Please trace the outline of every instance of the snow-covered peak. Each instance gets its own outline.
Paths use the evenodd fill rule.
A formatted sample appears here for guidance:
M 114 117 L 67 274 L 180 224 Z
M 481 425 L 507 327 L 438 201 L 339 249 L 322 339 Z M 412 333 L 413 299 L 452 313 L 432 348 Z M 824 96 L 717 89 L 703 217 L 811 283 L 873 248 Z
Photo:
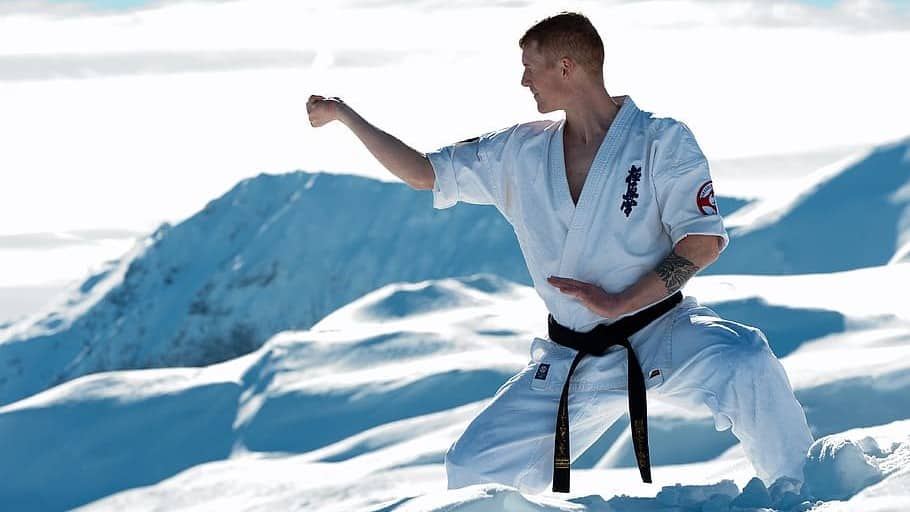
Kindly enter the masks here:
M 910 137 L 867 150 L 820 169 L 795 186 L 771 198 L 749 205 L 724 219 L 732 238 L 731 243 L 719 259 L 705 273 L 793 274 L 842 271 L 885 264 L 905 258 L 910 235 Z
M 69 291 L 51 309 L 0 330 L 0 366 L 10 369 L 0 377 L 0 404 L 8 403 L 69 379 L 94 372 L 120 369 L 204 365 L 236 357 L 256 349 L 270 336 L 281 331 L 308 328 L 331 311 L 386 284 L 488 272 L 521 283 L 531 283 L 510 225 L 491 207 L 468 205 L 445 211 L 433 210 L 431 193 L 362 177 L 298 171 L 280 175 L 263 174 L 244 180 L 186 220 L 175 225 L 166 224 L 138 242 L 128 254 L 95 272 Z

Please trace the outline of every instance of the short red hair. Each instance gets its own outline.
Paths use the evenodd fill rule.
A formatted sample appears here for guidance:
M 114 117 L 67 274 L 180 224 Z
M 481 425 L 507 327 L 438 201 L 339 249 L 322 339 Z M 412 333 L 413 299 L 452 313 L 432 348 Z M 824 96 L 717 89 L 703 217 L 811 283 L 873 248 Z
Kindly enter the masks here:
M 604 46 L 601 38 L 589 19 L 580 13 L 563 11 L 538 22 L 526 31 L 519 41 L 519 46 L 523 49 L 531 42 L 536 42 L 539 50 L 547 57 L 551 64 L 563 57 L 569 57 L 590 74 L 597 78 L 602 78 L 604 58 Z

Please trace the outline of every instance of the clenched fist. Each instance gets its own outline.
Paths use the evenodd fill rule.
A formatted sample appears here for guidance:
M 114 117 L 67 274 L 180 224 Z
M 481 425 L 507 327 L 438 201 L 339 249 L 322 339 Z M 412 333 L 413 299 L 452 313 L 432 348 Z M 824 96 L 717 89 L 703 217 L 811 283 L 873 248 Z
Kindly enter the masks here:
M 310 123 L 314 127 L 320 127 L 334 120 L 339 119 L 345 103 L 338 97 L 332 97 L 326 98 L 319 95 L 311 95 L 308 100 L 306 106 Z

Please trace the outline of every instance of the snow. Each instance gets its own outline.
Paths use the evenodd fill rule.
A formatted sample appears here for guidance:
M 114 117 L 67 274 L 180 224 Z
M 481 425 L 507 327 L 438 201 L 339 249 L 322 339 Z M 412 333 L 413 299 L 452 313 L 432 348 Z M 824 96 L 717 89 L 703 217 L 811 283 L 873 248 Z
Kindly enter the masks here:
M 876 427 L 861 429 L 853 429 L 817 440 L 810 449 L 807 460 L 807 483 L 815 495 L 826 500 L 844 500 L 876 484 L 895 474 L 900 479 L 905 479 L 904 473 L 910 462 L 910 420 L 903 420 Z
M 725 224 L 735 241 L 709 269 L 715 274 L 740 273 L 747 267 L 750 274 L 789 274 L 828 273 L 880 265 L 899 260 L 907 255 L 905 246 L 910 236 L 910 137 L 847 156 L 839 161 L 821 168 L 775 195 L 742 208 L 725 219 Z
M 282 176 L 262 175 L 244 182 L 180 225 L 163 227 L 71 289 L 47 312 L 0 329 L 0 470 L 0 507 L 12 510 L 102 510 L 635 511 L 894 511 L 910 509 L 910 311 L 900 284 L 910 282 L 910 262 L 883 256 L 874 263 L 837 271 L 716 274 L 698 275 L 684 290 L 726 317 L 762 328 L 786 370 L 816 439 L 806 455 L 805 483 L 781 479 L 765 487 L 730 431 L 718 432 L 707 407 L 683 409 L 649 399 L 649 428 L 654 484 L 641 483 L 624 418 L 617 422 L 573 465 L 572 493 L 529 495 L 495 482 L 447 491 L 443 455 L 503 382 L 526 364 L 530 339 L 546 331 L 546 311 L 538 296 L 514 268 L 524 263 L 503 247 L 514 242 L 488 209 L 457 209 L 432 217 L 405 187 L 356 178 L 297 172 Z M 870 162 L 892 161 L 898 174 L 905 171 L 892 144 L 832 169 L 780 209 L 754 219 L 754 227 L 777 240 L 802 236 L 795 215 L 809 208 L 831 210 L 831 185 Z M 373 206 L 340 215 L 332 224 L 350 235 L 315 238 L 300 225 L 323 223 L 321 204 L 344 194 L 367 206 L 376 197 L 389 197 L 387 211 Z M 369 233 L 354 227 L 376 217 L 364 229 L 409 222 L 423 240 L 389 230 Z M 906 242 L 906 226 L 892 226 L 877 248 Z M 224 336 L 241 321 L 250 328 L 240 346 Z M 887 225 L 896 209 L 869 210 Z M 891 195 L 900 206 L 903 187 Z M 841 242 L 847 252 L 863 250 Z
M 707 411 L 681 411 L 655 401 L 650 413 L 656 486 L 640 483 L 635 466 L 618 456 L 573 470 L 573 495 L 534 497 L 497 485 L 447 492 L 441 461 L 445 451 L 498 386 L 526 361 L 527 340 L 542 328 L 545 312 L 532 289 L 491 275 L 387 285 L 339 309 L 308 330 L 281 332 L 249 355 L 201 368 L 170 368 L 107 372 L 81 377 L 0 408 L 3 457 L 0 470 L 11 476 L 0 485 L 4 502 L 26 508 L 62 509 L 85 504 L 84 510 L 143 510 L 230 506 L 253 509 L 295 508 L 327 510 L 373 510 L 398 504 L 401 510 L 494 510 L 502 506 L 541 510 L 659 510 L 675 499 L 677 506 L 722 510 L 732 502 L 762 499 L 749 464 L 732 438 L 715 431 Z M 824 446 L 809 466 L 832 487 L 817 490 L 828 500 L 848 499 L 862 489 L 834 482 L 855 482 L 863 467 L 874 467 L 869 483 L 887 481 L 909 449 L 906 421 L 868 429 L 851 427 L 869 424 L 868 417 L 844 415 L 840 400 L 863 411 L 860 402 L 874 396 L 874 388 L 907 396 L 910 380 L 894 378 L 907 373 L 907 330 L 886 340 L 868 327 L 803 344 L 783 360 L 815 432 L 827 432 L 833 422 L 841 430 L 812 447 Z M 758 277 L 784 287 L 798 285 L 804 276 Z M 46 480 L 64 482 L 51 497 L 40 492 Z M 841 446 L 857 446 L 865 457 L 876 457 L 877 464 L 862 466 L 856 452 Z M 35 450 L 45 439 L 56 439 L 65 450 Z M 629 441 L 620 435 L 606 450 L 622 451 Z M 688 456 L 671 451 L 685 437 Z M 900 265 L 877 268 L 883 280 Z M 889 414 L 906 418 L 909 408 L 901 405 Z M 738 286 L 740 275 L 721 278 Z M 529 325 L 516 320 L 519 316 L 537 319 Z M 884 352 L 867 358 L 857 357 L 871 350 Z M 843 316 L 861 318 L 855 311 L 842 310 Z M 776 286 L 754 286 L 756 294 Z M 705 293 L 704 301 L 726 298 Z M 880 282 L 866 280 L 871 292 Z
M 361 177 L 297 171 L 283 175 L 262 174 L 243 181 L 178 225 L 163 224 L 153 233 L 137 242 L 123 257 L 108 262 L 68 290 L 46 310 L 0 329 L 0 405 L 7 404 L 82 375 L 113 370 L 208 365 L 248 353 L 279 332 L 308 328 L 334 310 L 382 286 L 393 283 L 489 272 L 520 283 L 531 284 L 524 261 L 509 225 L 493 208 L 470 205 L 444 212 L 433 211 L 431 192 L 416 192 L 402 183 L 385 183 Z M 333 204 L 358 205 L 335 214 Z M 462 233 L 457 242 L 451 233 Z M 489 250 L 498 256 L 488 259 Z

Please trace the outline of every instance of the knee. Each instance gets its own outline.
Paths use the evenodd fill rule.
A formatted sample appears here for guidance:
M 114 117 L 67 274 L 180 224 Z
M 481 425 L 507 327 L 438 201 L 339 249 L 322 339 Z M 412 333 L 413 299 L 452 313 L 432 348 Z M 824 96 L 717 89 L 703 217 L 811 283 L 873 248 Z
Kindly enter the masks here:
M 792 396 L 793 392 L 785 369 L 780 361 L 768 346 L 763 335 L 759 334 L 755 338 L 752 343 L 743 345 L 731 350 L 725 362 L 729 370 L 726 384 L 719 387 L 726 402 L 735 399 L 730 397 L 750 397 L 750 401 L 765 403 L 769 400 L 782 402 L 785 396 Z
M 543 481 L 543 475 L 511 460 L 504 462 L 490 452 L 478 451 L 457 441 L 445 452 L 445 467 L 447 479 L 447 489 L 455 489 L 485 483 L 496 483 L 513 487 L 523 492 L 534 494 L 541 492 L 549 485 L 549 480 Z
M 740 325 L 732 339 L 728 341 L 728 356 L 733 367 L 740 370 L 744 368 L 760 370 L 769 362 L 768 356 L 773 354 L 765 334 L 758 328 L 744 325 Z
M 730 384 L 745 384 L 751 386 L 757 386 L 768 372 L 775 358 L 768 348 L 756 337 L 752 342 L 733 347 L 727 354 L 727 363 L 732 373 Z
M 760 329 L 756 327 L 753 327 L 753 344 L 756 349 L 761 349 L 773 354 L 769 341 L 764 332 Z
M 476 472 L 476 464 L 472 461 L 473 457 L 458 445 L 457 441 L 447 449 L 444 458 L 444 462 L 447 478 L 448 489 L 454 489 L 485 482 L 486 481 L 481 475 Z
M 704 363 L 710 360 L 712 364 L 734 368 L 740 364 L 743 358 L 748 359 L 761 350 L 769 349 L 766 337 L 760 329 L 734 321 L 721 318 L 705 307 L 705 314 L 692 316 L 675 324 L 672 339 L 671 363 L 675 367 L 681 367 L 693 361 L 700 361 Z

